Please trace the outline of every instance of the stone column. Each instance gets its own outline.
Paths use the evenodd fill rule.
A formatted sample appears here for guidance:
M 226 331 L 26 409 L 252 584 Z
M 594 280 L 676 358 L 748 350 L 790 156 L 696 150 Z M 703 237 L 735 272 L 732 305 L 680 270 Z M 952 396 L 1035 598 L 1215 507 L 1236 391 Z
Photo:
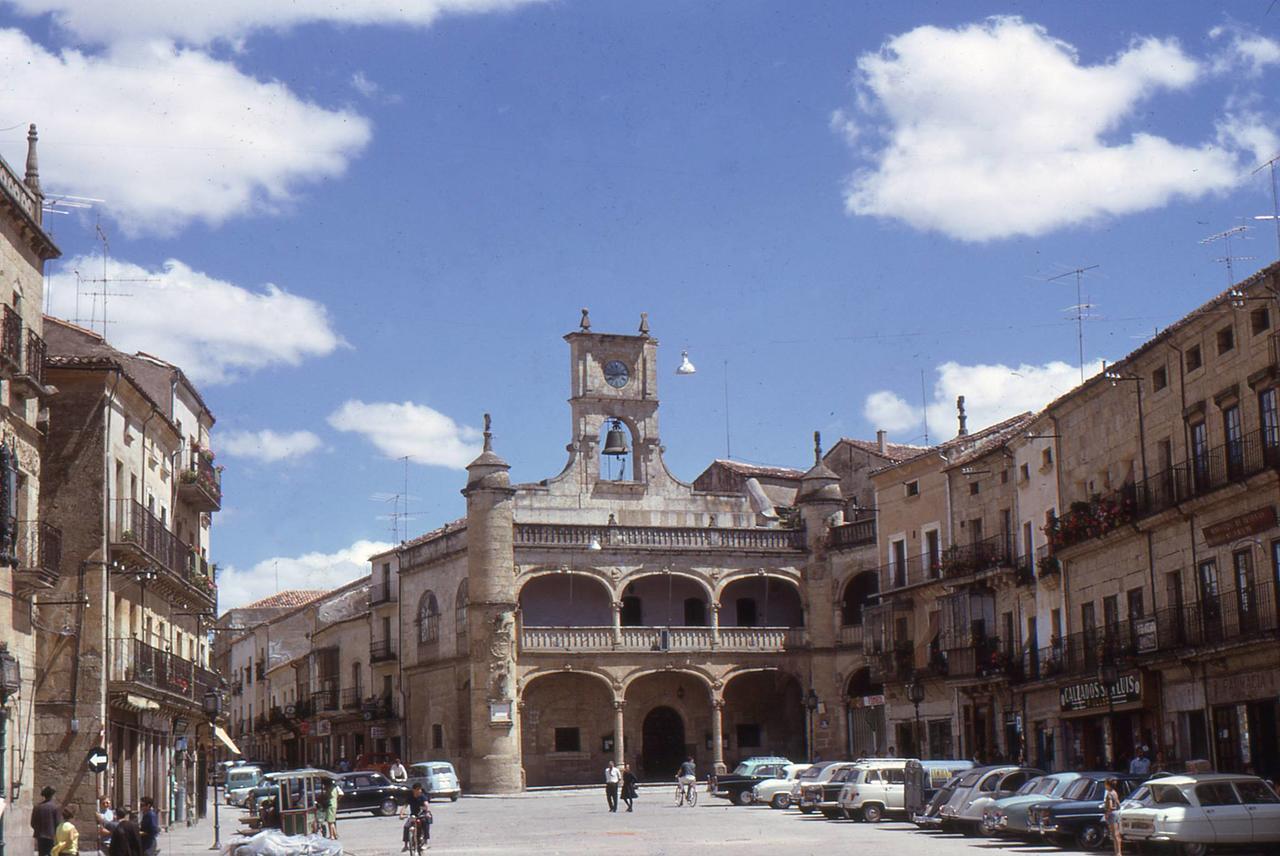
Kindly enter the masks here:
M 718 599 L 710 604 L 711 620 L 711 643 L 713 648 L 719 647 L 720 643 L 720 633 L 719 616 L 721 605 Z
M 622 602 L 614 599 L 611 604 L 612 612 L 612 624 L 613 644 L 615 648 L 621 646 L 622 642 L 621 615 Z
M 626 762 L 626 755 L 624 743 L 625 716 L 624 718 L 625 700 L 615 699 L 613 703 L 615 712 L 614 763 L 619 767 Z
M 725 774 L 727 770 L 724 760 L 723 747 L 723 711 L 725 703 L 723 699 L 713 694 L 711 701 L 711 729 L 713 749 L 712 754 L 714 771 L 717 776 Z
M 484 447 L 480 456 L 468 466 L 468 483 L 463 492 L 467 502 L 467 561 L 470 601 L 468 607 L 469 667 L 470 676 L 469 703 L 471 743 L 469 788 L 475 793 L 514 793 L 523 789 L 519 719 L 515 687 L 516 663 L 515 626 L 516 597 L 514 547 L 513 490 L 510 485 L 508 464 L 493 452 L 488 413 L 485 415 Z

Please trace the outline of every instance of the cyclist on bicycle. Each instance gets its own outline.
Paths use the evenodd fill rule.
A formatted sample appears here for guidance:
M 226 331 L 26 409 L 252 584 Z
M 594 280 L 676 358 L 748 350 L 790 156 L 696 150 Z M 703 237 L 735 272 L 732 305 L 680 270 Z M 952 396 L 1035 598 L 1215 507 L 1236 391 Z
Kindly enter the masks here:
M 429 807 L 429 801 L 420 783 L 415 783 L 412 787 L 407 806 L 407 816 L 403 828 L 403 843 L 402 852 L 409 851 L 411 825 L 417 824 L 419 831 L 419 839 L 425 843 L 429 838 L 429 829 L 431 821 L 431 815 Z
M 688 757 L 681 765 L 677 774 L 677 778 L 680 786 L 691 792 L 697 779 L 696 766 L 692 757 Z

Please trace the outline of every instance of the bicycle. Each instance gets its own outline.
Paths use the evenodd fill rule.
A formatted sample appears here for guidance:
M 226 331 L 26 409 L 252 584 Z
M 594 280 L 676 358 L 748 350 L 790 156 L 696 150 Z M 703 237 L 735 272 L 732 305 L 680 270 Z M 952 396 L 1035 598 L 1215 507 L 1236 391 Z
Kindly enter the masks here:
M 677 782 L 675 806 L 680 807 L 687 804 L 690 807 L 695 807 L 697 800 L 697 793 L 694 780 L 687 783 Z
M 408 852 L 414 856 L 422 856 L 425 850 L 425 841 L 422 835 L 422 828 L 423 820 L 419 817 L 410 826 L 408 848 Z

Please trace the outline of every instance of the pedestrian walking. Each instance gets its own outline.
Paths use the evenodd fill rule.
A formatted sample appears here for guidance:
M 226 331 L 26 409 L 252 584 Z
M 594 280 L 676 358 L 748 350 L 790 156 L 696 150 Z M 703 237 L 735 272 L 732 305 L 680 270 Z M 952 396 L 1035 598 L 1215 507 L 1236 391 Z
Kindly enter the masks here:
M 621 779 L 621 798 L 627 804 L 626 812 L 632 812 L 634 807 L 634 802 L 638 797 L 638 780 L 632 771 L 628 763 L 624 763 L 622 768 Z
M 112 831 L 111 842 L 108 852 L 108 856 L 143 856 L 140 831 L 134 813 L 127 808 L 121 808 L 117 815 L 117 820 Z
M 78 856 L 79 832 L 73 821 L 77 813 L 77 806 L 73 804 L 68 804 L 61 809 L 63 819 L 56 832 L 55 844 L 50 852 L 52 856 Z
M 140 799 L 141 818 L 139 824 L 140 840 L 143 856 L 154 856 L 159 853 L 158 841 L 161 830 L 160 826 L 159 813 L 155 810 L 153 798 L 145 796 Z
M 606 796 L 609 812 L 617 812 L 619 786 L 621 779 L 621 773 L 615 765 L 613 761 L 609 761 L 605 771 L 605 786 Z
M 1118 811 L 1121 803 L 1119 791 L 1119 781 L 1115 778 L 1108 778 L 1105 783 L 1105 789 L 1102 807 L 1104 820 L 1112 839 L 1115 856 L 1122 856 L 1122 846 L 1120 824 Z
M 54 788 L 47 786 L 41 790 L 42 802 L 33 807 L 30 823 L 36 843 L 36 856 L 50 856 L 56 837 L 58 827 L 62 821 L 61 808 L 54 798 L 56 792 Z
M 317 796 L 318 818 L 323 834 L 335 841 L 338 837 L 336 822 L 338 794 L 334 792 L 333 780 L 325 779 L 323 783 L 321 793 Z

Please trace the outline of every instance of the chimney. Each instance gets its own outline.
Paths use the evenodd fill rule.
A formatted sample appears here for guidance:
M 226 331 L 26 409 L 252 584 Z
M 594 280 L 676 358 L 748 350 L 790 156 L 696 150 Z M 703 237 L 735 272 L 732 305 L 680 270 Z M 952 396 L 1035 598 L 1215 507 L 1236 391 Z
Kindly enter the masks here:
M 886 430 L 877 430 L 876 435 L 877 445 L 879 453 L 882 455 L 886 454 L 887 450 L 886 445 Z
M 961 395 L 957 397 L 956 403 L 958 414 L 958 432 L 957 436 L 967 436 L 968 432 L 966 423 L 967 419 L 965 411 L 965 397 Z

